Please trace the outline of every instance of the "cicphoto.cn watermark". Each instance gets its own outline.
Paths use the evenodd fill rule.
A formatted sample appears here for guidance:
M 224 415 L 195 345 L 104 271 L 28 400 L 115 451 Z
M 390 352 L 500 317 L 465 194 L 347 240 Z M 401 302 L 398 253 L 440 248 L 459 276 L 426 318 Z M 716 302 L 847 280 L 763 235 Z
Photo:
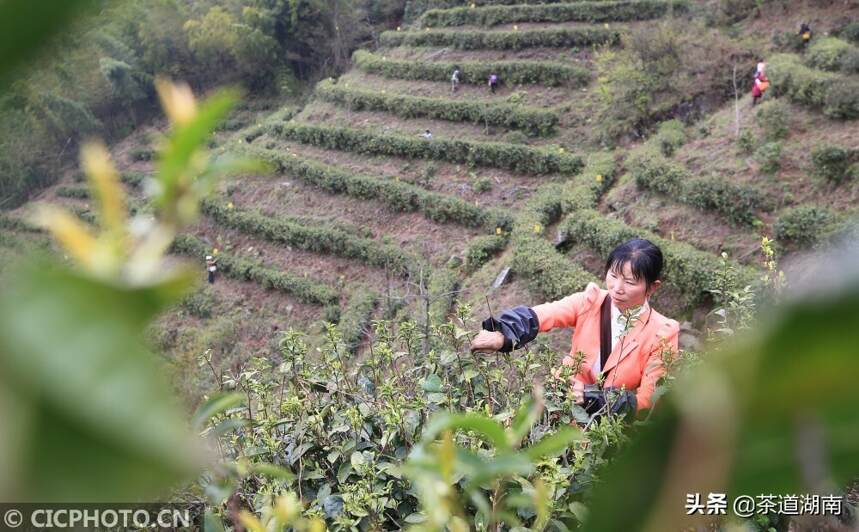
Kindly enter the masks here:
M 205 507 L 203 503 L 148 503 L 144 504 L 130 503 L 101 504 L 25 503 L 0 503 L 0 531 L 27 531 L 73 529 L 79 530 L 130 529 L 174 530 L 181 531 L 202 530 Z

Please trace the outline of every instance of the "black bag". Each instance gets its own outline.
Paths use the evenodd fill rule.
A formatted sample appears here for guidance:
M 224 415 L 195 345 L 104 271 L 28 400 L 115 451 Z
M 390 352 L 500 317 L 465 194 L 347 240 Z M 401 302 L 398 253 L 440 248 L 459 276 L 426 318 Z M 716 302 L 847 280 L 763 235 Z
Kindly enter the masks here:
M 628 416 L 634 414 L 637 409 L 637 399 L 635 394 L 631 391 L 615 387 L 600 388 L 596 383 L 592 385 L 585 385 L 584 394 L 584 408 L 589 415 L 599 417 L 608 412 L 614 415 Z M 609 407 L 605 408 L 608 403 Z

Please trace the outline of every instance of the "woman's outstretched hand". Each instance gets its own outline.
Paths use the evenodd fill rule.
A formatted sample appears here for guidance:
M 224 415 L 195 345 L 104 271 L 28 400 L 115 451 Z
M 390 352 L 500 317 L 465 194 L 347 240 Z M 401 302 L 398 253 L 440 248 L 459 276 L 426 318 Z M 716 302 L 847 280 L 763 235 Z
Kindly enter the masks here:
M 471 347 L 471 352 L 492 352 L 500 350 L 504 344 L 504 335 L 500 332 L 496 332 L 483 330 L 472 340 Z

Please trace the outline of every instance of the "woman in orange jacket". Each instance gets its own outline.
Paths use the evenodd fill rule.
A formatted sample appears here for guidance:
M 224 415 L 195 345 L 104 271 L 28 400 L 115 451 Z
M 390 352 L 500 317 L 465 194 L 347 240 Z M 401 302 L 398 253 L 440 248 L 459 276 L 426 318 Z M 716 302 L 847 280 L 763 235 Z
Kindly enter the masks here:
M 768 89 L 770 83 L 766 75 L 765 71 L 761 71 L 755 78 L 752 91 L 753 100 L 752 103 L 753 106 L 757 104 L 758 100 L 760 100 Z
M 633 239 L 615 248 L 607 258 L 604 290 L 592 282 L 582 291 L 559 300 L 531 307 L 519 306 L 506 310 L 496 319 L 491 317 L 483 322 L 483 330 L 473 339 L 471 347 L 473 351 L 508 351 L 519 348 L 534 339 L 538 333 L 557 328 L 574 328 L 570 353 L 561 361 L 564 365 L 573 366 L 576 353 L 585 353 L 579 372 L 570 378 L 576 403 L 584 403 L 584 385 L 602 382 L 604 386 L 635 390 L 636 409 L 640 411 L 652 407 L 652 396 L 656 383 L 665 372 L 663 356 L 676 356 L 678 349 L 679 323 L 653 310 L 648 300 L 660 286 L 663 257 L 661 250 L 649 240 Z

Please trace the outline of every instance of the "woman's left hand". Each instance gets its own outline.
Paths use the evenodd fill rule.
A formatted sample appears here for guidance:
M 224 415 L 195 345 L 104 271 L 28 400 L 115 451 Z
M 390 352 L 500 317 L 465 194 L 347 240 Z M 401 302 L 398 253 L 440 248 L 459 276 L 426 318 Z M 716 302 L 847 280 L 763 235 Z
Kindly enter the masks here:
M 504 345 L 504 335 L 500 332 L 496 332 L 483 330 L 472 340 L 471 347 L 471 352 L 492 352 L 500 350 Z

